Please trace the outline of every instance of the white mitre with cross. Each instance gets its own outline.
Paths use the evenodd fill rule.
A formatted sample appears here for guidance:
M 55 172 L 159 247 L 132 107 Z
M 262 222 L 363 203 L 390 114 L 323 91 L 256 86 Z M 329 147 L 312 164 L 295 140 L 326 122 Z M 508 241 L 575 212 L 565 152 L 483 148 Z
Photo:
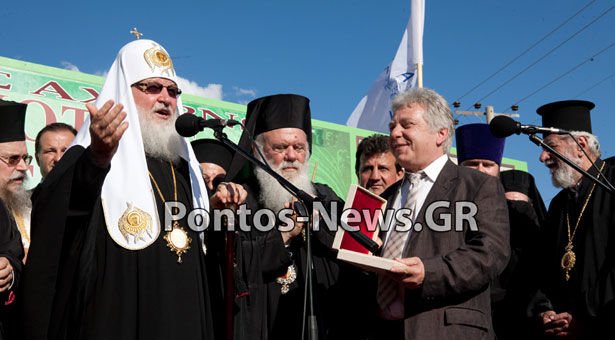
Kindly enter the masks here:
M 142 139 L 138 113 L 131 90 L 131 85 L 145 79 L 155 77 L 165 78 L 177 82 L 177 77 L 170 57 L 164 48 L 152 40 L 140 39 L 126 44 L 119 52 L 110 70 L 95 104 L 98 109 L 109 100 L 123 104 L 129 126 L 120 140 L 118 149 L 111 162 L 111 168 L 104 181 L 101 196 L 108 233 L 116 243 L 126 249 L 135 250 L 146 248 L 156 240 L 164 227 L 158 216 L 154 192 L 149 177 Z M 182 137 L 183 147 L 180 156 L 189 163 L 191 188 L 193 197 L 193 207 L 209 210 L 209 203 L 206 189 L 197 160 L 189 143 Z M 88 116 L 72 144 L 87 147 L 90 143 L 90 120 Z M 177 105 L 182 115 L 183 109 L 181 98 L 177 98 Z M 204 221 L 205 227 L 208 221 Z

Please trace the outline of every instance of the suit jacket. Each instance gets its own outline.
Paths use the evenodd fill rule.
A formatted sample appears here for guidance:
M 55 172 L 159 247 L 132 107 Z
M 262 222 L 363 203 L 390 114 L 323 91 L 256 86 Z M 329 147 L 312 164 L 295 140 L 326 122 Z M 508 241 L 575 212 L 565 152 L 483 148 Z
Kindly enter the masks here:
M 405 339 L 494 339 L 491 320 L 489 283 L 501 273 L 508 262 L 510 252 L 508 212 L 503 187 L 498 179 L 475 170 L 458 166 L 448 160 L 435 181 L 415 221 L 423 225 L 421 230 L 412 229 L 403 257 L 418 257 L 422 260 L 425 270 L 424 282 L 419 289 L 405 291 L 405 314 L 404 327 Z M 475 228 L 467 220 L 456 224 L 456 219 L 469 212 L 468 207 L 461 211 L 455 211 L 470 203 L 475 204 L 477 209 L 473 217 L 476 222 Z M 400 190 L 400 180 L 381 195 L 389 201 L 387 209 L 391 207 Z M 452 223 L 451 231 L 440 231 L 448 218 Z M 436 201 L 441 207 L 430 211 Z M 437 224 L 436 228 L 430 228 L 428 222 Z M 463 231 L 455 231 L 456 226 Z

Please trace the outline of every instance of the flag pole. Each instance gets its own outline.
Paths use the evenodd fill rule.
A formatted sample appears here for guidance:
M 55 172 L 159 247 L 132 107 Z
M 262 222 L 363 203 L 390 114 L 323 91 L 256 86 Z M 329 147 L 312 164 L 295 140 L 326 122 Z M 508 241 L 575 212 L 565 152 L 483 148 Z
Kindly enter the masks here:
M 423 64 L 419 63 L 417 63 L 417 87 L 419 88 L 423 88 Z
M 366 94 L 359 102 L 348 118 L 346 125 L 385 133 L 389 133 L 388 124 L 390 119 L 391 98 L 400 93 L 406 91 L 411 87 L 423 88 L 423 75 L 422 71 L 423 61 L 423 39 L 425 4 L 426 0 L 411 0 L 410 17 L 394 58 L 378 77 Z M 382 113 L 388 113 L 388 116 Z

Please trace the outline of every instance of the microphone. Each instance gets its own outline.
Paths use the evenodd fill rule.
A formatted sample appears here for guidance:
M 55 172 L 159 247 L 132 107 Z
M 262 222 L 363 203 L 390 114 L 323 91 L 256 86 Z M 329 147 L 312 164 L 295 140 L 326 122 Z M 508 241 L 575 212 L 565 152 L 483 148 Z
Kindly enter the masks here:
M 193 114 L 183 114 L 178 117 L 175 124 L 176 130 L 181 136 L 186 137 L 190 137 L 195 135 L 199 132 L 206 128 L 220 128 L 228 126 L 233 126 L 241 123 L 235 120 L 229 119 L 210 119 L 206 120 Z
M 513 134 L 519 135 L 520 133 L 529 134 L 543 133 L 544 134 L 568 134 L 570 131 L 549 127 L 543 127 L 532 125 L 524 125 L 506 116 L 496 116 L 491 121 L 489 125 L 490 132 L 496 137 L 503 138 L 507 137 Z
M 349 235 L 362 246 L 372 253 L 377 253 L 380 247 L 378 244 L 366 235 L 361 232 L 362 231 L 357 230 L 357 231 L 348 232 Z

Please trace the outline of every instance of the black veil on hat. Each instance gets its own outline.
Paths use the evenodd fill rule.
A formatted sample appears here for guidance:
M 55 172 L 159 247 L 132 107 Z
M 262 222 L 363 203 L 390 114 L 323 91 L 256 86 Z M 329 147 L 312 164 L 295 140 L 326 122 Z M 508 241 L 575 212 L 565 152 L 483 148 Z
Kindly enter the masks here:
M 0 99 L 0 121 L 2 122 L 0 125 L 0 143 L 19 141 L 25 141 L 25 117 L 27 106 L 26 104 L 19 103 L 11 101 L 7 101 Z
M 542 116 L 542 125 L 546 127 L 550 127 L 572 131 L 582 131 L 592 133 L 590 114 L 590 110 L 594 108 L 595 104 L 589 101 L 575 100 L 567 100 L 550 103 L 542 106 L 537 109 L 537 113 Z
M 534 177 L 530 173 L 519 170 L 509 170 L 500 172 L 500 178 L 506 193 L 507 192 L 519 192 L 524 194 L 529 197 L 536 213 L 538 220 L 541 224 L 545 221 L 547 213 L 547 209 L 535 183 Z
M 303 130 L 306 134 L 308 144 L 310 152 L 312 148 L 311 113 L 309 105 L 309 99 L 303 96 L 294 94 L 279 94 L 258 98 L 250 102 L 247 107 L 245 127 L 238 146 L 245 150 L 250 150 L 250 141 L 247 134 L 250 134 L 254 138 L 261 133 L 281 128 L 298 128 Z M 227 179 L 234 179 L 244 167 L 246 160 L 240 154 L 236 154 L 233 159 L 227 174 Z

